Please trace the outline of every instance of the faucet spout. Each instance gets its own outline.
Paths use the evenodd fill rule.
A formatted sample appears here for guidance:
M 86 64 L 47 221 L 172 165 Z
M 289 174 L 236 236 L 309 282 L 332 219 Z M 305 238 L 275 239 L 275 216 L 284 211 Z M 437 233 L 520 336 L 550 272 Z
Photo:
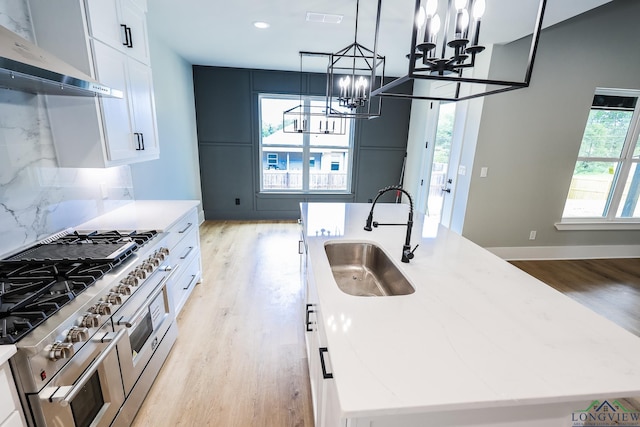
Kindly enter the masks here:
M 410 194 L 400 186 L 389 186 L 379 190 L 374 200 L 363 230 L 372 231 L 372 227 L 377 227 L 383 225 L 402 225 L 400 224 L 380 224 L 373 221 L 373 214 L 375 206 L 379 198 L 385 193 L 389 191 L 398 191 L 403 193 L 408 197 L 410 209 L 406 226 L 406 235 L 402 253 L 401 262 L 408 263 L 414 256 L 414 252 L 418 246 L 411 250 L 411 244 L 410 242 L 413 224 L 413 202 Z

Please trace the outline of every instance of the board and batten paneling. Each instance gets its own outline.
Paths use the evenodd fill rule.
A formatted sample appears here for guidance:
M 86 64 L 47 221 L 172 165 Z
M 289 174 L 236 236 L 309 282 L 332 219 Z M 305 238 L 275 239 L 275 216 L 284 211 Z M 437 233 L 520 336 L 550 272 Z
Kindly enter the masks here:
M 260 179 L 256 165 L 260 162 L 259 136 L 258 95 L 263 93 L 300 95 L 300 93 L 324 97 L 326 89 L 326 75 L 299 72 L 227 68 L 221 67 L 193 66 L 203 203 L 206 219 L 293 219 L 299 216 L 298 203 L 308 201 L 343 202 L 366 201 L 375 197 L 379 188 L 399 183 L 407 142 L 411 103 L 407 100 L 383 99 L 383 116 L 373 119 L 360 119 L 355 121 L 354 144 L 351 192 L 346 194 L 260 194 Z M 240 205 L 235 204 L 235 198 L 240 198 Z

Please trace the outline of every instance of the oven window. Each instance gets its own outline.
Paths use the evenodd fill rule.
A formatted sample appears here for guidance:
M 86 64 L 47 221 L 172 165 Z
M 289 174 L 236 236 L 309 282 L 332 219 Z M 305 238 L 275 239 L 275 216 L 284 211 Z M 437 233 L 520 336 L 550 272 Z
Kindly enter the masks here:
M 95 372 L 76 397 L 71 401 L 71 408 L 75 424 L 76 427 L 89 427 L 103 406 L 104 402 L 98 372 Z
M 153 326 L 150 312 L 148 312 L 143 319 L 136 328 L 130 335 L 130 342 L 133 353 L 133 359 L 138 354 L 152 333 L 153 331 Z

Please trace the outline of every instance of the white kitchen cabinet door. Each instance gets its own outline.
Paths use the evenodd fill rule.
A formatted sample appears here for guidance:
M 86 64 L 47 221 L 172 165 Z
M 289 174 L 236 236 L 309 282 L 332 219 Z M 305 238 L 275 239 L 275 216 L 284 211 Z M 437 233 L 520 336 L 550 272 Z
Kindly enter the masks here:
M 147 65 L 150 65 L 149 58 L 146 19 L 145 13 L 131 1 L 125 0 L 120 1 L 122 25 L 126 26 L 129 38 L 128 44 L 123 46 L 128 55 Z
M 130 0 L 86 0 L 90 30 L 90 36 L 148 65 L 149 61 L 148 45 L 145 12 Z
M 128 62 L 129 86 L 129 96 L 131 100 L 133 116 L 132 130 L 134 134 L 136 147 L 141 157 L 150 157 L 157 158 L 159 154 L 159 150 L 155 114 L 155 105 L 153 93 L 153 89 L 151 69 L 145 65 L 130 59 Z
M 112 0 L 108 1 L 102 0 L 86 0 L 89 30 L 92 37 L 110 46 L 120 50 L 125 42 L 125 32 L 123 27 L 121 27 L 117 1 Z
M 107 98 L 102 98 L 100 102 L 104 119 L 103 126 L 105 134 L 107 154 L 109 161 L 115 162 L 136 157 L 137 153 L 134 144 L 134 136 L 131 131 L 132 125 L 130 120 L 132 116 L 131 107 L 128 101 L 130 93 L 127 75 L 127 57 L 114 49 L 94 40 L 94 56 L 99 80 L 108 86 L 120 88 L 125 92 L 123 99 Z

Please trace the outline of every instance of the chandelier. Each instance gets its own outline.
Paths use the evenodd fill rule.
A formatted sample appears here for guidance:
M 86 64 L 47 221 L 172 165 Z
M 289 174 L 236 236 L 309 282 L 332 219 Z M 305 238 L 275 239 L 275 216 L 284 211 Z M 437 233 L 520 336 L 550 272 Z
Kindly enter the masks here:
M 327 115 L 331 117 L 337 114 L 349 118 L 373 118 L 381 115 L 381 98 L 372 96 L 372 91 L 380 88 L 384 81 L 384 74 L 385 58 L 377 52 L 378 35 L 380 22 L 381 4 L 382 0 L 378 0 L 377 7 L 375 37 L 373 51 L 358 42 L 359 0 L 356 0 L 356 18 L 354 42 L 348 46 L 335 53 L 330 54 L 327 72 L 327 83 L 326 106 Z M 333 99 L 338 99 L 339 112 L 332 108 Z
M 300 70 L 299 77 L 300 81 L 299 98 L 298 105 L 283 111 L 283 133 L 290 133 L 318 134 L 331 135 L 345 135 L 347 128 L 346 118 L 338 111 L 334 109 L 332 105 L 326 106 L 319 101 L 311 101 L 308 96 L 303 96 L 304 88 L 303 80 L 307 77 L 303 72 L 303 57 L 327 57 L 331 54 L 320 52 L 316 52 L 300 51 Z
M 409 52 L 406 56 L 409 60 L 408 73 L 371 91 L 370 96 L 449 101 L 466 100 L 523 88 L 529 87 L 542 26 L 547 0 L 539 0 L 535 21 L 529 34 L 530 46 L 522 80 L 513 80 L 510 73 L 508 78 L 490 77 L 494 75 L 501 75 L 499 70 L 493 70 L 485 77 L 478 76 L 487 70 L 477 72 L 477 59 L 486 49 L 482 42 L 481 24 L 488 14 L 494 12 L 490 25 L 497 28 L 502 24 L 491 6 L 497 4 L 489 0 L 415 0 L 411 46 Z M 452 83 L 452 90 L 445 94 L 416 95 L 399 92 L 396 89 L 415 79 L 429 80 Z M 492 58 L 491 53 L 485 54 L 487 60 Z M 490 23 L 487 18 L 485 25 Z
M 423 42 L 417 45 L 413 57 L 416 62 L 421 59 L 422 64 L 416 71 L 426 71 L 440 75 L 458 73 L 464 68 L 474 67 L 476 54 L 483 52 L 486 48 L 478 44 L 479 40 L 481 19 L 485 11 L 486 5 L 485 0 L 472 0 L 467 10 L 467 0 L 455 0 L 453 9 L 449 0 L 446 12 L 445 23 L 453 22 L 453 39 L 448 41 L 448 24 L 442 27 L 440 16 L 437 12 L 438 0 L 427 0 L 425 7 L 420 7 L 416 19 L 416 26 L 423 35 Z M 473 39 L 471 43 L 468 37 L 473 24 Z M 447 47 L 452 51 L 447 54 Z M 440 34 L 441 26 L 443 30 Z M 407 56 L 411 59 L 411 55 Z

